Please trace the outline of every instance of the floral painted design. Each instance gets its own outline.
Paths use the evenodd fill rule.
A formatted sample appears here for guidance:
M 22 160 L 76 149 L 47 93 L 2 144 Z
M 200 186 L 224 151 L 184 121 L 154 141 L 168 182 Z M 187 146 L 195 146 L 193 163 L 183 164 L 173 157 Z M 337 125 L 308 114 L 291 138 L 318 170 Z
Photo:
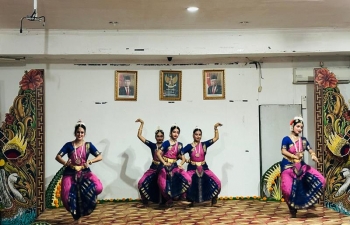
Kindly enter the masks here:
M 350 110 L 348 110 L 344 112 L 343 115 L 343 116 L 346 121 L 350 121 Z
M 325 68 L 321 68 L 321 69 L 316 70 L 316 77 L 315 79 L 316 83 L 324 88 L 336 88 L 337 86 L 338 81 L 334 73 Z
M 15 120 L 15 116 L 9 113 L 6 113 L 5 117 L 5 121 L 7 123 L 5 124 L 12 125 Z
M 29 71 L 25 71 L 25 73 L 22 79 L 19 83 L 19 86 L 20 84 L 22 90 L 34 90 L 40 86 L 43 82 L 41 71 L 42 70 L 37 70 L 33 69 L 28 72 Z

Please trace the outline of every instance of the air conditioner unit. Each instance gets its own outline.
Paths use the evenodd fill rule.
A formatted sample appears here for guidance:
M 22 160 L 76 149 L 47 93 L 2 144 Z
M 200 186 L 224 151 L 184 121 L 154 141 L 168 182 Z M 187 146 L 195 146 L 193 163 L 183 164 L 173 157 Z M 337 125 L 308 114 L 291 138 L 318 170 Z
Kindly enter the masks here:
M 304 84 L 313 83 L 314 81 L 314 68 L 293 68 L 293 84 Z M 338 80 L 338 84 L 346 84 L 350 83 L 350 68 L 348 67 L 328 67 L 327 69 L 334 73 L 336 77 Z

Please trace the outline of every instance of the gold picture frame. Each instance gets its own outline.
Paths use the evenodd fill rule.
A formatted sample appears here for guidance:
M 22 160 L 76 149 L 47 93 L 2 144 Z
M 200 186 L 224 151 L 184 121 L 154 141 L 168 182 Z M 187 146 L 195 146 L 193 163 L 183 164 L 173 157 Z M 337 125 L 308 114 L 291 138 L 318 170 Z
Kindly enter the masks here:
M 225 71 L 223 70 L 203 70 L 203 99 L 206 100 L 210 100 L 225 99 Z
M 159 96 L 160 100 L 177 101 L 181 101 L 182 87 L 182 71 L 163 70 L 161 71 L 160 72 L 160 87 Z
M 137 71 L 115 71 L 115 101 L 137 101 Z

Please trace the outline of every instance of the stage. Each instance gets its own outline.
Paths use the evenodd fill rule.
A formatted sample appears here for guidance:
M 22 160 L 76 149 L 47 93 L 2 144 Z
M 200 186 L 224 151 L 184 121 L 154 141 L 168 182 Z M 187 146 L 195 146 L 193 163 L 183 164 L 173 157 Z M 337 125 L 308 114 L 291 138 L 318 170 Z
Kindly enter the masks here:
M 255 200 L 218 200 L 218 207 L 210 207 L 209 203 L 204 203 L 190 208 L 183 205 L 177 205 L 169 211 L 164 211 L 164 209 L 159 209 L 157 205 L 152 205 L 147 208 L 136 208 L 137 202 L 113 203 L 107 203 L 99 204 L 94 212 L 89 216 L 83 218 L 82 224 L 87 225 L 98 224 L 119 225 L 123 224 L 146 225 L 162 225 L 166 224 L 173 225 L 177 224 L 186 225 L 235 224 L 274 224 L 278 225 L 297 224 L 334 224 L 338 225 L 343 224 L 350 224 L 350 217 L 336 212 L 330 209 L 317 205 L 315 210 L 302 210 L 298 211 L 297 218 L 289 218 L 288 208 L 284 202 L 270 202 Z M 73 220 L 70 214 L 63 208 L 48 209 L 38 217 L 37 222 L 46 222 L 53 225 L 62 225 L 73 224 Z

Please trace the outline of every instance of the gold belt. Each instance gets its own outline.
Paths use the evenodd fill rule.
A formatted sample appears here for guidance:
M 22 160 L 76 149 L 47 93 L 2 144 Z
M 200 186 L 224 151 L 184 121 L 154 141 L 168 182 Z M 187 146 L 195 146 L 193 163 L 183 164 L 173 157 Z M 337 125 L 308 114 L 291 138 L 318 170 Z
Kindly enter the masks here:
M 292 159 L 288 157 L 284 156 L 282 156 L 290 162 L 294 163 L 301 162 L 303 158 L 299 159 Z
M 79 170 L 85 169 L 85 166 L 77 166 L 71 165 L 69 166 L 72 170 L 73 169 L 77 171 L 81 171 Z
M 173 163 L 177 162 L 177 159 L 173 159 L 165 157 L 163 157 L 164 161 L 166 162 Z
M 190 162 L 192 165 L 201 166 L 205 164 L 207 162 L 203 161 L 199 162 L 191 161 Z
M 152 163 L 156 165 L 159 165 L 160 163 L 160 161 L 158 161 L 152 160 Z

